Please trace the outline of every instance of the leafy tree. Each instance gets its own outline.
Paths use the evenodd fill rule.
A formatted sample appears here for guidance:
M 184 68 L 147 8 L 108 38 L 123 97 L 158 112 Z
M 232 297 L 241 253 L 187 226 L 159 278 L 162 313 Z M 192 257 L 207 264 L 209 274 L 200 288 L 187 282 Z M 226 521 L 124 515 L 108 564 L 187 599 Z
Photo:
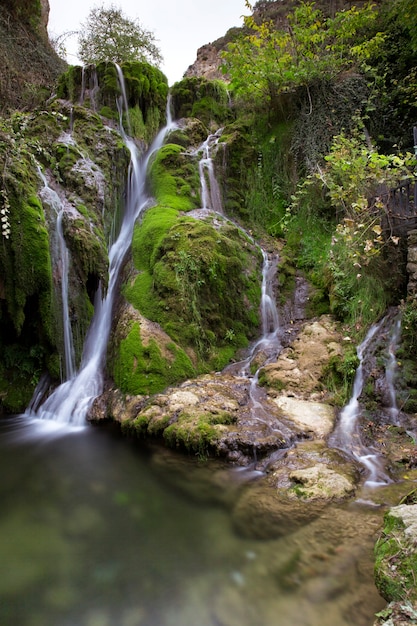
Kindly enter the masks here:
M 114 6 L 107 8 L 102 6 L 92 8 L 86 22 L 82 25 L 79 37 L 79 45 L 78 54 L 80 59 L 86 64 L 96 64 L 103 61 L 110 61 L 118 63 L 129 61 L 141 61 L 153 63 L 158 66 L 163 60 L 159 49 L 156 45 L 153 33 L 143 28 L 138 20 L 131 20 L 122 13 L 121 9 Z
M 369 39 L 367 28 L 377 16 L 371 4 L 360 9 L 354 8 L 337 13 L 334 18 L 326 17 L 313 3 L 303 2 L 288 15 L 288 27 L 284 30 L 277 29 L 271 21 L 257 24 L 252 16 L 245 17 L 245 25 L 250 32 L 229 45 L 223 56 L 225 73 L 229 73 L 232 87 L 236 92 L 246 96 L 268 97 L 272 101 L 277 94 L 287 91 L 291 91 L 300 86 L 308 87 L 314 80 L 332 79 L 355 62 L 365 60 L 379 44 L 381 39 L 380 32 Z M 252 9 L 250 2 L 246 0 L 247 9 Z

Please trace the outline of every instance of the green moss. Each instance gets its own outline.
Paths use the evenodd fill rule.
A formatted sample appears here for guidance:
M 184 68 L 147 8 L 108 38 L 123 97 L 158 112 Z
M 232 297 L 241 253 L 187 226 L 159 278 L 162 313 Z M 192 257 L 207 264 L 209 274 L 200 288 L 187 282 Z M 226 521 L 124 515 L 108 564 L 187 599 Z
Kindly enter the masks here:
M 178 216 L 174 210 L 156 207 L 146 213 L 141 227 L 135 231 L 133 250 L 135 264 L 139 272 L 134 281 L 124 287 L 124 295 L 143 314 L 160 324 L 173 340 L 184 348 L 189 347 L 196 351 L 205 367 L 219 369 L 226 364 L 237 348 L 245 346 L 259 324 L 258 311 L 260 296 L 260 254 L 238 228 L 229 224 L 220 229 L 214 228 L 210 223 Z
M 415 572 L 417 572 L 417 551 L 411 539 L 407 539 L 404 533 L 404 523 L 388 511 L 384 518 L 384 528 L 382 534 L 375 547 L 375 581 L 381 595 L 388 601 L 399 601 L 407 599 L 413 601 L 417 600 L 417 590 L 415 584 Z
M 194 374 L 194 369 L 186 353 L 171 342 L 164 346 L 164 355 L 161 353 L 161 348 L 153 337 L 144 345 L 142 341 L 139 323 L 134 322 L 125 338 L 121 341 L 113 365 L 113 373 L 116 384 L 122 391 L 132 394 L 152 394 L 161 391 L 171 384 L 187 378 Z
M 140 62 L 128 62 L 121 65 L 124 77 L 130 122 L 124 113 L 124 127 L 134 136 L 149 142 L 164 122 L 168 88 L 167 79 L 159 69 L 149 64 Z M 58 97 L 78 102 L 95 110 L 99 110 L 102 115 L 110 119 L 119 119 L 117 101 L 121 94 L 117 70 L 113 63 L 102 62 L 96 66 L 80 67 L 70 67 L 66 73 L 62 75 L 59 81 L 57 92 Z
M 216 80 L 211 80 L 201 77 L 191 77 L 184 79 L 173 86 L 171 92 L 173 106 L 176 118 L 191 117 L 197 118 L 207 125 L 209 125 L 213 122 L 223 125 L 226 121 L 230 121 L 232 116 L 226 84 L 222 81 Z
M 167 144 L 160 149 L 153 159 L 150 167 L 149 174 L 152 192 L 155 196 L 159 204 L 163 206 L 168 206 L 172 209 L 183 211 L 188 211 L 201 205 L 199 195 L 191 190 L 199 190 L 200 184 L 197 163 L 193 163 L 188 156 L 184 154 L 181 146 L 174 144 Z
M 171 424 L 164 430 L 163 435 L 166 442 L 172 447 L 179 447 L 184 448 L 197 454 L 202 457 L 207 456 L 218 440 L 221 435 L 221 430 L 218 426 L 232 423 L 235 418 L 228 413 L 214 414 L 209 412 L 205 412 L 196 415 L 187 413 L 181 413 L 175 422 Z
M 359 362 L 356 350 L 352 345 L 345 348 L 343 358 L 339 355 L 331 357 L 323 372 L 321 380 L 324 388 L 333 394 L 335 403 L 340 406 L 345 405 L 349 398 L 351 389 Z
M 141 270 L 152 270 L 160 252 L 160 248 L 164 239 L 169 231 L 174 225 L 178 218 L 178 212 L 175 208 L 158 206 L 150 209 L 146 212 L 141 223 L 135 227 L 132 242 L 132 249 L 133 259 L 136 267 Z

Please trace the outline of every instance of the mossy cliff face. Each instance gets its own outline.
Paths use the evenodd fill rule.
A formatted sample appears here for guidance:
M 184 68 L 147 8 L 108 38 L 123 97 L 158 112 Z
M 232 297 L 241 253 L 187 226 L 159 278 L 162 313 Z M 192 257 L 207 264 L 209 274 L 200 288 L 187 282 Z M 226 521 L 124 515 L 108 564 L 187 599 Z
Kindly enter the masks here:
M 187 117 L 190 118 L 197 118 L 209 127 L 216 126 L 222 126 L 233 119 L 233 115 L 229 103 L 229 99 L 227 89 L 224 82 L 216 80 L 208 80 L 202 77 L 189 77 L 184 79 L 173 86 L 171 90 L 173 114 L 176 119 Z
M 110 348 L 109 372 L 121 390 L 131 394 L 146 394 L 161 391 L 168 385 L 197 373 L 222 368 L 239 348 L 246 346 L 259 327 L 259 310 L 262 256 L 256 245 L 235 225 L 217 214 L 201 211 L 200 182 L 198 170 L 199 155 L 191 144 L 197 137 L 200 144 L 201 126 L 193 119 L 173 133 L 169 140 L 182 142 L 166 144 L 152 160 L 149 172 L 150 187 L 155 199 L 155 205 L 147 210 L 134 232 L 132 246 L 132 263 L 126 270 L 123 294 L 130 306 L 130 322 L 119 323 Z M 142 326 L 138 322 L 134 310 L 158 325 L 170 339 L 158 344 L 156 334 L 144 344 Z M 123 316 L 128 309 L 122 306 Z
M 123 123 L 126 130 L 130 135 L 149 143 L 165 121 L 168 90 L 167 79 L 159 69 L 146 63 L 138 62 L 126 62 L 121 65 L 125 83 L 126 93 L 126 103 L 129 109 L 129 119 L 124 115 Z M 61 76 L 58 83 L 57 94 L 59 98 L 64 98 L 89 108 L 110 119 L 119 120 L 117 101 L 120 100 L 123 108 L 123 95 L 120 88 L 117 67 L 112 63 L 103 62 L 95 66 L 80 67 L 74 66 Z
M 3 358 L 0 367 L 0 410 L 11 412 L 23 410 L 27 405 L 40 374 L 46 369 L 55 381 L 60 379 L 64 360 L 61 290 L 62 267 L 57 238 L 57 215 L 62 212 L 62 229 L 69 255 L 69 313 L 75 344 L 76 362 L 80 361 L 84 338 L 94 310 L 94 296 L 99 284 L 106 289 L 108 272 L 108 242 L 120 221 L 126 175 L 130 156 L 112 119 L 103 116 L 90 107 L 91 101 L 71 104 L 68 100 L 55 99 L 48 107 L 29 113 L 17 113 L 1 122 L 0 166 L 3 173 L 0 192 L 1 228 L 2 245 L 0 251 L 0 345 Z M 164 122 L 167 86 L 165 77 L 157 70 L 143 64 L 129 64 L 127 84 L 132 124 L 139 144 L 146 144 Z M 104 110 L 113 118 L 116 108 L 116 99 L 120 94 L 116 83 L 103 89 L 108 107 Z M 97 69 L 97 75 L 109 80 L 116 77 L 104 65 Z M 77 67 L 65 76 L 77 76 Z M 81 94 L 81 83 L 76 87 Z

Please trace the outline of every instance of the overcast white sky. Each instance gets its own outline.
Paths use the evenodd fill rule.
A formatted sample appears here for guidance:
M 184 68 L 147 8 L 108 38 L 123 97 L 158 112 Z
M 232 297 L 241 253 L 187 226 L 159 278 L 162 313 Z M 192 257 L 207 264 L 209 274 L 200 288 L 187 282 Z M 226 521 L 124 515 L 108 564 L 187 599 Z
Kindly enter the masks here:
M 181 79 L 188 66 L 195 61 L 198 48 L 224 35 L 229 28 L 242 25 L 242 15 L 248 14 L 244 0 L 49 0 L 50 8 L 49 25 L 48 29 L 51 36 L 57 36 L 66 32 L 78 30 L 80 25 L 88 15 L 92 7 L 103 6 L 107 7 L 112 5 L 122 9 L 123 14 L 132 19 L 138 19 L 144 28 L 153 32 L 164 57 L 164 63 L 161 68 L 168 78 L 170 85 Z M 77 38 L 72 36 L 66 40 L 69 63 L 78 64 L 76 56 Z

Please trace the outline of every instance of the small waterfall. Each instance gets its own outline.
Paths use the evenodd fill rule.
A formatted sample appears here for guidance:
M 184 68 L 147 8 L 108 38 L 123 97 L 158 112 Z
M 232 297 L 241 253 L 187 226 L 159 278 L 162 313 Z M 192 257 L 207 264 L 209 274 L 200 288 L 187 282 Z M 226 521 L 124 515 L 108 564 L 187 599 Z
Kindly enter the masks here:
M 117 72 L 119 84 L 121 92 L 121 96 L 117 101 L 117 105 L 119 113 L 119 124 L 121 129 L 125 128 L 124 127 L 123 120 L 123 113 L 125 113 L 126 122 L 127 127 L 126 130 L 128 135 L 131 135 L 131 131 L 128 102 L 124 78 L 122 70 L 120 66 L 115 62 L 115 67 Z
M 48 182 L 42 171 L 38 167 L 38 171 L 44 186 L 39 195 L 57 214 L 56 226 L 57 248 L 57 255 L 59 259 L 59 275 L 61 286 L 62 314 L 64 341 L 65 374 L 64 379 L 70 379 L 74 377 L 76 371 L 75 360 L 75 355 L 72 331 L 70 320 L 68 290 L 68 282 L 70 261 L 69 252 L 64 237 L 62 223 L 64 212 L 63 204 L 57 193 L 49 187 Z
M 263 257 L 261 298 L 260 307 L 262 330 L 261 337 L 253 344 L 245 360 L 225 366 L 224 372 L 247 378 L 250 382 L 249 387 L 249 406 L 252 422 L 258 422 L 265 426 L 268 431 L 282 435 L 289 441 L 292 437 L 292 433 L 288 428 L 271 416 L 265 405 L 265 392 L 259 385 L 259 372 L 262 367 L 276 359 L 282 348 L 280 337 L 280 322 L 274 294 L 274 284 L 278 263 L 278 256 L 269 254 L 258 245 Z M 219 129 L 215 134 L 210 134 L 203 144 L 192 153 L 193 157 L 202 153 L 199 163 L 200 181 L 203 211 L 210 211 L 224 216 L 220 190 L 215 174 L 212 153 L 216 150 L 223 130 Z M 255 243 L 251 235 L 237 223 L 231 221 L 251 242 Z M 255 366 L 257 371 L 251 373 Z
M 262 325 L 262 335 L 253 345 L 247 358 L 238 364 L 237 374 L 246 377 L 250 380 L 249 395 L 249 406 L 252 418 L 256 421 L 262 422 L 272 430 L 281 433 L 289 442 L 292 437 L 291 430 L 273 418 L 271 422 L 271 416 L 264 404 L 265 392 L 259 385 L 259 374 L 262 367 L 276 360 L 282 349 L 282 345 L 280 337 L 280 324 L 273 286 L 278 264 L 278 259 L 276 255 L 271 257 L 262 249 L 263 259 L 261 301 L 260 306 Z M 250 374 L 255 364 L 256 369 L 255 374 Z
M 395 378 L 397 370 L 397 366 L 396 351 L 400 340 L 401 332 L 401 318 L 399 315 L 393 326 L 390 336 L 388 350 L 388 358 L 385 371 L 385 376 L 390 404 L 387 410 L 394 425 L 399 425 L 399 414 L 400 412 L 398 407 L 395 386 Z
M 98 78 L 97 73 L 95 66 L 91 65 L 92 66 L 83 66 L 82 71 L 81 90 L 80 95 L 79 104 L 83 105 L 88 91 L 90 99 L 90 104 L 91 108 L 95 111 L 97 110 L 96 97 L 99 90 Z M 89 67 L 92 72 L 89 77 L 89 83 L 88 90 L 86 85 L 87 79 L 87 72 Z
M 217 146 L 223 130 L 219 129 L 215 134 L 209 135 L 205 142 L 197 149 L 196 154 L 203 153 L 202 157 L 199 162 L 199 168 L 202 202 L 202 209 L 206 209 L 214 211 L 223 215 L 223 209 L 220 190 L 214 171 L 214 164 L 211 155 Z
M 108 340 L 111 328 L 113 305 L 117 289 L 119 275 L 127 252 L 130 246 L 134 224 L 141 213 L 149 204 L 149 200 L 145 193 L 145 185 L 147 168 L 150 158 L 162 145 L 168 131 L 174 128 L 170 113 L 169 99 L 167 109 L 167 125 L 160 131 L 143 159 L 139 159 L 134 141 L 126 136 L 122 127 L 121 131 L 131 155 L 128 177 L 128 181 L 124 214 L 119 234 L 111 246 L 109 254 L 109 280 L 107 293 L 104 298 L 99 287 L 96 295 L 94 316 L 86 337 L 81 364 L 78 373 L 59 386 L 36 412 L 35 417 L 78 426 L 84 425 L 88 411 L 93 401 L 103 391 L 103 370 Z
M 370 328 L 364 340 L 357 348 L 357 353 L 359 364 L 356 371 L 351 399 L 341 412 L 337 426 L 329 441 L 330 445 L 346 452 L 363 466 L 367 472 L 365 486 L 379 486 L 388 484 L 392 481 L 385 471 L 383 460 L 379 454 L 371 448 L 367 448 L 362 442 L 359 424 L 359 419 L 361 415 L 361 407 L 359 401 L 365 382 L 364 365 L 365 356 L 374 351 L 377 345 L 377 338 L 387 321 L 386 316 Z M 394 326 L 394 335 L 398 338 L 399 328 L 398 319 Z M 393 348 L 393 336 L 391 333 L 390 342 L 390 352 Z M 392 394 L 395 394 L 392 383 Z

